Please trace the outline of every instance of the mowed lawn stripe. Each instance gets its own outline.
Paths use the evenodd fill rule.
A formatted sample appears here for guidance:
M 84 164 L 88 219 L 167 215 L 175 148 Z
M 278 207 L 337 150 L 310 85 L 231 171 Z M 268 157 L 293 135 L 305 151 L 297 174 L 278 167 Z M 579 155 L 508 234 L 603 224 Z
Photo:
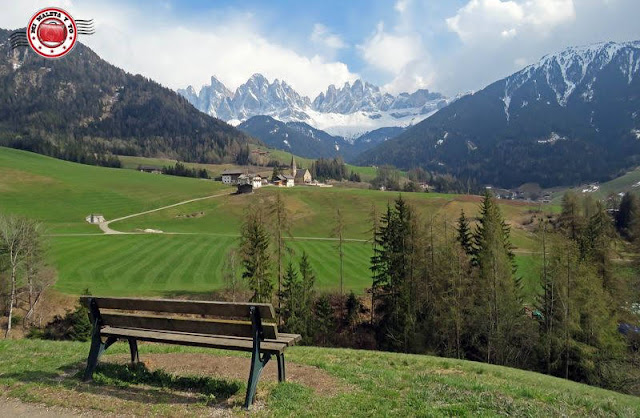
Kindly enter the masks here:
M 226 258 L 228 249 L 233 245 L 234 239 L 205 237 L 200 244 L 197 256 L 190 264 L 183 275 L 180 279 L 180 283 L 184 288 L 195 287 L 203 287 L 212 286 L 217 288 L 221 284 L 222 272 L 222 265 Z
M 185 245 L 182 250 L 182 254 L 167 273 L 165 283 L 168 282 L 178 284 L 183 288 L 188 287 L 194 287 L 193 268 L 194 265 L 202 263 L 203 255 L 206 251 L 208 244 L 210 244 L 212 240 L 202 236 L 194 236 L 192 239 L 188 240 L 188 245 Z
M 162 291 L 165 289 L 158 289 L 156 285 L 157 274 L 164 269 L 169 255 L 173 253 L 183 245 L 182 237 L 159 235 L 154 237 L 155 245 L 157 249 L 155 253 L 145 258 L 134 268 L 129 276 L 128 285 L 135 289 L 152 291 L 155 292 Z
M 135 241 L 135 245 L 129 249 L 127 254 L 123 254 L 117 261 L 105 269 L 105 273 L 116 278 L 129 276 L 131 272 L 140 262 L 140 260 L 144 260 L 155 253 L 161 248 L 163 244 L 162 240 L 157 239 L 153 236 L 148 236 L 143 235 L 139 236 L 123 238 L 121 239 L 130 239 L 131 241 Z
M 151 283 L 151 288 L 160 291 L 166 291 L 171 289 L 167 285 L 170 273 L 176 269 L 176 264 L 191 250 L 193 250 L 193 237 L 185 236 L 164 236 L 167 242 L 172 242 L 167 247 L 159 252 L 162 257 L 161 259 L 155 258 L 153 263 L 149 263 L 149 268 L 144 275 L 145 282 Z
M 81 240 L 86 245 L 80 246 L 75 246 L 70 250 L 65 250 L 64 245 L 55 249 L 59 252 L 56 263 L 60 274 L 55 287 L 63 288 L 69 283 L 73 283 L 82 284 L 89 280 L 93 283 L 104 278 L 100 266 L 110 264 L 110 257 L 114 254 L 121 254 L 123 248 L 129 247 L 131 243 L 127 240 L 115 241 L 109 236 L 92 236 L 90 237 L 64 237 L 56 238 L 56 241 L 68 242 L 77 239 Z

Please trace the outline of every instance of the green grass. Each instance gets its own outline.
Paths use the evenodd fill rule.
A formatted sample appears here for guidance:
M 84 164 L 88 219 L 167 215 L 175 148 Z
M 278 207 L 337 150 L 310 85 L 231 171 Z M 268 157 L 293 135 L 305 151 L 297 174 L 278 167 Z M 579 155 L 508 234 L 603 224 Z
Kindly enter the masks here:
M 319 394 L 290 375 L 289 383 L 280 384 L 263 377 L 258 387 L 258 407 L 254 413 L 259 416 L 360 416 L 364 417 L 409 416 L 517 416 L 538 417 L 561 416 L 611 416 L 628 417 L 640 415 L 640 398 L 630 396 L 526 371 L 472 362 L 426 356 L 364 351 L 307 347 L 293 347 L 287 350 L 287 363 L 316 367 L 326 374 L 334 390 L 328 394 Z M 125 366 L 126 343 L 118 343 L 111 347 L 107 354 L 120 354 L 119 361 L 107 355 L 96 373 L 96 383 L 82 384 L 79 379 L 89 348 L 89 343 L 55 342 L 34 340 L 6 341 L 0 341 L 0 394 L 30 402 L 75 408 L 90 414 L 99 412 L 131 414 L 137 416 L 159 415 L 164 416 L 206 415 L 217 412 L 242 414 L 240 408 L 246 387 L 245 379 L 239 380 L 220 375 L 202 375 L 192 368 L 175 376 L 162 371 L 148 372 L 144 369 L 129 370 Z M 142 344 L 140 348 L 141 361 L 149 354 L 172 354 L 177 361 L 191 353 L 238 356 L 246 358 L 247 375 L 250 361 L 246 355 L 212 350 L 150 344 Z
M 262 188 L 253 195 L 230 195 L 200 201 L 113 223 L 111 227 L 122 232 L 149 228 L 190 235 L 139 235 L 101 236 L 98 227 L 86 224 L 84 217 L 91 213 L 100 213 L 111 219 L 185 200 L 233 190 L 216 182 L 81 165 L 0 147 L 0 212 L 21 214 L 44 222 L 49 234 L 81 233 L 94 235 L 48 237 L 50 262 L 58 271 L 57 290 L 77 295 L 87 288 L 98 295 L 165 295 L 209 292 L 222 288 L 222 263 L 228 250 L 236 244 L 245 208 L 255 206 L 268 210 L 268 204 L 279 191 L 291 213 L 291 234 L 297 238 L 289 243 L 297 258 L 306 250 L 318 277 L 317 284 L 320 291 L 337 290 L 339 286 L 339 260 L 334 242 L 305 239 L 331 237 L 336 208 L 340 208 L 345 218 L 345 237 L 357 240 L 370 239 L 370 208 L 374 204 L 380 214 L 397 197 L 397 193 L 361 189 L 297 187 L 289 189 Z M 475 216 L 479 206 L 479 197 L 425 193 L 406 193 L 402 195 L 425 219 L 432 219 L 452 231 L 460 210 L 464 209 L 468 216 Z M 361 293 L 370 285 L 370 246 L 359 242 L 348 242 L 345 248 L 345 289 Z M 535 248 L 531 235 L 522 228 L 513 228 L 512 240 L 520 251 L 519 258 Z M 528 216 L 529 206 L 512 202 L 500 202 L 504 215 L 514 223 Z M 521 274 L 532 287 L 536 277 L 521 263 Z M 142 161 L 132 160 L 127 163 L 136 165 Z
M 177 296 L 183 294 L 201 294 L 224 288 L 222 272 L 223 263 L 229 250 L 238 244 L 238 239 L 234 237 L 203 235 L 147 235 L 74 236 L 50 238 L 51 262 L 58 270 L 58 279 L 54 287 L 63 293 L 80 294 L 86 289 L 96 295 L 129 296 Z M 288 241 L 295 265 L 303 251 L 307 252 L 317 275 L 316 287 L 321 291 L 335 290 L 339 284 L 339 268 L 337 251 L 333 242 L 306 240 Z M 344 265 L 345 289 L 361 293 L 370 285 L 369 263 L 370 247 L 359 243 L 346 243 Z
M 0 147 L 0 212 L 19 214 L 43 221 L 51 233 L 88 232 L 97 232 L 95 227 L 88 225 L 84 220 L 86 216 L 92 213 L 102 214 L 109 219 L 166 205 L 192 198 L 214 194 L 228 188 L 217 182 L 169 176 L 163 176 L 129 170 L 103 168 L 67 162 L 31 153 Z

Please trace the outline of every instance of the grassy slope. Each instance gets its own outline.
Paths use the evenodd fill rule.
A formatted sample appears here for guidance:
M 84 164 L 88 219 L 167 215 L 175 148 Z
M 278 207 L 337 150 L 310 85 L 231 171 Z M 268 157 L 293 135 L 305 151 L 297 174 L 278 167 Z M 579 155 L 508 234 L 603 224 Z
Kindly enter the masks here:
M 51 233 L 76 232 L 96 232 L 96 228 L 84 223 L 84 218 L 91 213 L 103 214 L 107 219 L 154 208 L 190 198 L 214 194 L 224 188 L 221 184 L 207 181 L 156 175 L 128 170 L 112 169 L 76 164 L 21 151 L 0 147 L 0 210 L 4 212 L 17 213 L 45 221 Z
M 599 189 L 591 194 L 593 197 L 600 200 L 605 199 L 612 194 L 624 193 L 630 191 L 640 192 L 639 183 L 640 185 L 640 168 L 636 168 L 635 170 L 630 171 L 623 175 L 613 180 L 599 184 Z M 560 204 L 564 191 L 564 190 L 554 194 L 553 202 L 556 204 Z M 581 193 L 585 187 L 578 187 L 571 190 Z
M 339 281 L 339 266 L 335 242 L 304 239 L 299 237 L 325 238 L 331 236 L 336 206 L 340 207 L 345 217 L 347 239 L 369 239 L 369 214 L 372 202 L 380 212 L 398 195 L 376 191 L 335 188 L 325 189 L 300 187 L 291 189 L 263 188 L 252 196 L 229 196 L 201 201 L 111 224 L 117 230 L 132 231 L 141 227 L 197 235 L 60 236 L 49 237 L 51 261 L 58 269 L 59 276 L 56 287 L 65 292 L 78 294 L 88 287 L 93 294 L 134 295 L 165 295 L 206 292 L 222 287 L 222 263 L 228 251 L 236 245 L 244 208 L 249 205 L 263 206 L 279 190 L 293 214 L 291 233 L 298 238 L 289 242 L 295 259 L 307 250 L 318 277 L 318 287 L 323 290 L 337 289 Z M 84 217 L 90 213 L 102 213 L 109 219 L 230 189 L 214 182 L 74 164 L 15 150 L 0 148 L 0 211 L 21 214 L 43 220 L 51 233 L 99 233 L 98 228 L 85 223 Z M 479 198 L 463 196 L 414 193 L 402 195 L 427 217 L 433 214 L 446 218 L 451 228 L 462 207 L 469 214 L 476 214 Z M 345 243 L 345 288 L 360 292 L 370 285 L 369 259 L 372 249 L 362 241 Z M 501 205 L 508 219 L 515 220 L 525 217 L 529 207 L 509 202 Z M 514 244 L 521 250 L 536 249 L 527 231 L 516 229 L 512 232 Z M 535 276 L 535 270 L 527 267 L 527 254 L 519 254 L 519 263 L 530 276 L 524 282 Z
M 287 351 L 287 361 L 317 367 L 328 373 L 339 388 L 335 395 L 318 395 L 305 385 L 291 382 L 279 385 L 263 377 L 258 388 L 258 402 L 264 406 L 255 412 L 260 416 L 441 416 L 445 415 L 484 416 L 502 415 L 540 417 L 555 416 L 639 416 L 640 402 L 638 398 L 526 371 L 471 362 L 426 356 L 307 347 L 293 347 Z M 82 369 L 89 347 L 89 343 L 52 342 L 37 340 L 0 341 L 0 393 L 27 401 L 91 410 L 142 415 L 180 416 L 209 414 L 212 410 L 205 403 L 225 402 L 222 407 L 239 414 L 246 382 L 219 376 L 208 376 L 211 390 L 194 387 L 188 399 L 183 392 L 159 386 L 134 384 L 123 378 L 113 377 L 106 368 L 99 369 L 96 380 L 101 383 L 81 384 L 77 374 Z M 211 355 L 246 355 L 209 350 L 162 345 L 143 344 L 140 349 L 142 361 L 148 353 L 178 353 L 179 358 L 188 353 L 207 353 Z M 116 363 L 111 369 L 126 371 L 122 358 L 116 361 L 105 356 L 102 361 Z M 117 343 L 107 353 L 125 354 L 128 347 L 123 343 Z

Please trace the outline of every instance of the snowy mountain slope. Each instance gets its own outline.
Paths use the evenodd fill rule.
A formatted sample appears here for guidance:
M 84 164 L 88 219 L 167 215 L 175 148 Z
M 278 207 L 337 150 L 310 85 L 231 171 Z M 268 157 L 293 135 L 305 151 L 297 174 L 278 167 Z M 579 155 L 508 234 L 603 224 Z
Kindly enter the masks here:
M 605 43 L 572 48 L 544 57 L 538 62 L 473 94 L 461 98 L 426 120 L 364 154 L 357 162 L 365 164 L 390 163 L 402 168 L 421 166 L 427 169 L 473 178 L 482 183 L 510 187 L 529 182 L 537 182 L 544 186 L 571 185 L 589 181 L 609 179 L 625 169 L 640 164 L 640 115 L 640 41 L 621 43 Z
M 253 116 L 266 115 L 284 122 L 303 122 L 332 135 L 341 136 L 352 142 L 357 137 L 370 131 L 384 127 L 406 127 L 418 123 L 448 104 L 447 98 L 437 93 L 432 93 L 427 90 L 419 90 L 411 94 L 403 93 L 397 96 L 382 92 L 380 88 L 357 79 L 352 85 L 347 83 L 339 89 L 332 85 L 312 101 L 308 98 L 300 95 L 284 81 L 275 80 L 272 84 L 262 75 L 256 74 L 232 93 L 213 76 L 210 85 L 205 86 L 198 92 L 191 86 L 177 91 L 201 111 L 224 120 L 233 125 L 237 125 Z
M 304 122 L 281 122 L 269 116 L 260 115 L 251 118 L 238 125 L 238 129 L 260 140 L 270 147 L 287 151 L 306 158 L 328 158 L 340 156 L 347 161 L 351 161 L 360 154 L 389 139 L 397 135 L 405 129 L 396 127 L 381 128 L 349 141 L 340 136 L 331 135 L 324 131 L 315 128 Z

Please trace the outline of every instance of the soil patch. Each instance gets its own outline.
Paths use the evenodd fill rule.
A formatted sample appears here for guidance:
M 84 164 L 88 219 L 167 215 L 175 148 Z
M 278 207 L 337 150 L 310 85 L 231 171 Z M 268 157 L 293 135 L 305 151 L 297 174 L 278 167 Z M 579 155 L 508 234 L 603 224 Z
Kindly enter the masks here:
M 159 369 L 178 375 L 214 376 L 245 381 L 249 378 L 250 358 L 223 356 L 217 356 L 200 353 L 142 354 L 141 359 L 151 371 Z M 316 367 L 297 364 L 286 361 L 286 377 L 288 382 L 295 382 L 311 388 L 317 394 L 325 396 L 333 396 L 345 390 L 346 385 L 323 370 Z M 277 365 L 275 359 L 272 359 L 262 372 L 261 381 L 272 381 L 277 382 Z M 129 355 L 110 355 L 104 357 L 104 361 L 114 361 L 126 363 L 129 359 Z

